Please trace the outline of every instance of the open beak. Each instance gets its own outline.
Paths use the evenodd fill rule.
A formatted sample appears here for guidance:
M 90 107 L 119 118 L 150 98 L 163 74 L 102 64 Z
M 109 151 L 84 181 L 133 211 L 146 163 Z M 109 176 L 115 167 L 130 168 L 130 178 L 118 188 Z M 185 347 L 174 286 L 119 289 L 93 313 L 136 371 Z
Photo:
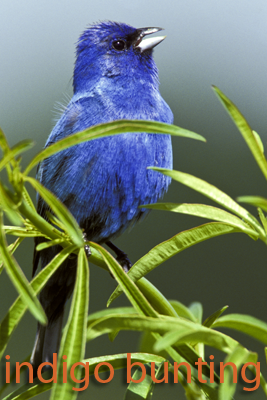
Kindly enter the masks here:
M 140 52 L 142 52 L 153 49 L 154 47 L 163 41 L 166 37 L 167 36 L 161 36 L 150 38 L 144 38 L 145 36 L 156 33 L 157 32 L 163 30 L 163 28 L 152 27 L 149 27 L 145 28 L 141 28 L 137 30 L 137 35 L 138 33 L 137 39 L 136 39 L 134 44 L 134 48 L 140 50 Z

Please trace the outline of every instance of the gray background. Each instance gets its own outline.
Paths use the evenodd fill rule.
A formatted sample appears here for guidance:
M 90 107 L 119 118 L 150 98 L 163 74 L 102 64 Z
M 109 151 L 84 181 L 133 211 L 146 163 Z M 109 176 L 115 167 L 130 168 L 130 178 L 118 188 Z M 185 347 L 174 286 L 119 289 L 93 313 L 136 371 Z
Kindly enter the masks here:
M 233 197 L 246 194 L 266 196 L 266 183 L 242 138 L 212 91 L 211 84 L 217 85 L 239 108 L 266 145 L 266 64 L 267 2 L 263 0 L 205 0 L 125 1 L 119 0 L 94 2 L 81 0 L 69 1 L 1 0 L 0 7 L 1 34 L 0 39 L 1 58 L 0 69 L 0 124 L 12 145 L 24 138 L 33 138 L 37 144 L 24 160 L 25 164 L 44 144 L 52 128 L 56 101 L 67 103 L 66 94 L 71 95 L 71 80 L 73 68 L 75 45 L 79 35 L 88 24 L 106 19 L 125 22 L 137 27 L 163 26 L 168 37 L 155 51 L 155 58 L 159 68 L 162 94 L 173 110 L 176 124 L 206 136 L 207 144 L 177 137 L 173 139 L 175 168 L 195 175 L 215 185 Z M 262 242 L 255 242 L 245 235 L 234 234 L 207 241 L 179 254 L 152 272 L 148 277 L 168 299 L 177 299 L 186 304 L 196 300 L 203 303 L 205 318 L 216 310 L 227 304 L 231 313 L 244 313 L 266 320 L 266 250 Z M 200 224 L 205 220 L 154 211 L 146 221 L 116 241 L 135 261 L 155 245 L 181 231 Z M 87 356 L 136 351 L 139 337 L 137 333 L 121 332 L 112 345 L 106 336 L 88 344 Z M 21 360 L 30 353 L 35 334 L 35 321 L 28 313 L 14 335 L 7 351 L 13 362 Z M 91 265 L 90 312 L 102 309 L 116 284 L 107 273 Z M 124 374 L 116 372 L 114 380 L 109 385 L 96 384 L 91 380 L 89 388 L 80 398 L 116 399 L 121 398 L 126 387 Z M 205 198 L 173 181 L 165 200 L 176 202 L 208 202 Z M 0 317 L 16 297 L 16 291 L 3 274 L 0 282 L 1 298 Z M 16 254 L 29 279 L 31 273 L 32 241 Z M 173 399 L 184 392 L 173 384 L 156 386 L 154 399 L 160 399 L 163 395 Z M 264 362 L 262 345 L 244 335 L 228 331 L 244 345 L 260 354 L 260 360 Z M 240 385 L 235 398 L 264 399 L 261 389 L 246 395 Z M 128 304 L 122 297 L 113 305 Z M 222 361 L 222 354 L 216 353 L 215 361 Z M 50 397 L 46 393 L 42 398 Z

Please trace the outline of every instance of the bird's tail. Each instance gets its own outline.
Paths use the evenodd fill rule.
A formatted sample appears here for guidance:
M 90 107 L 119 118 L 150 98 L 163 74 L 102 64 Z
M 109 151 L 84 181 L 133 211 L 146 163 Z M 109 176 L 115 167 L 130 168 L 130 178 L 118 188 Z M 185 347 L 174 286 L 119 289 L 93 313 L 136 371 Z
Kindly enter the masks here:
M 75 282 L 77 263 L 77 257 L 75 257 L 66 259 L 63 263 L 51 277 L 43 289 L 40 295 L 40 302 L 46 314 L 48 322 L 46 326 L 44 326 L 38 323 L 37 332 L 35 341 L 31 357 L 31 363 L 33 367 L 33 376 L 37 377 L 37 370 L 40 364 L 44 362 L 52 362 L 53 358 L 53 353 L 58 353 L 60 342 L 64 313 L 65 303 L 72 294 Z M 60 250 L 60 246 L 55 246 L 40 253 L 41 268 L 44 268 L 54 257 Z
M 30 361 L 33 367 L 33 376 L 36 377 L 37 375 L 37 370 L 40 364 L 44 362 L 52 362 L 53 358 L 53 353 L 58 353 L 60 342 L 64 312 L 64 310 L 57 320 L 53 321 L 48 321 L 48 325 L 44 326 L 38 323 L 37 331 L 34 345 Z

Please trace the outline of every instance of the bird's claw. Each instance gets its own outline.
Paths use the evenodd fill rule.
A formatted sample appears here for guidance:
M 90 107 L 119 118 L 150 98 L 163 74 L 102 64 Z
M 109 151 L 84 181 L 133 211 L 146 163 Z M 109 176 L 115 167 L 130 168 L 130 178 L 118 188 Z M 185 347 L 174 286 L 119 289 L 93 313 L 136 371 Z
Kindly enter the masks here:
M 88 258 L 89 257 L 90 257 L 92 253 L 89 245 L 87 244 L 85 244 L 84 247 L 85 252 Z M 86 243 L 88 240 L 87 236 L 85 232 L 83 232 L 83 238 Z
M 126 254 L 124 255 L 119 255 L 116 259 L 121 266 L 122 268 L 125 272 L 125 273 L 129 273 L 128 272 L 132 266 L 132 265 L 129 259 Z

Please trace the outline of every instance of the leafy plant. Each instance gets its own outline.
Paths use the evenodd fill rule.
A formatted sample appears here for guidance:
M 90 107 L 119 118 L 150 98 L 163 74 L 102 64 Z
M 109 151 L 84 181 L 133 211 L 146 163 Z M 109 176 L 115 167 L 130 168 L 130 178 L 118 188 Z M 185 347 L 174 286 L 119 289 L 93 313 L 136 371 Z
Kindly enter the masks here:
M 119 264 L 106 249 L 95 243 L 89 242 L 92 253 L 88 261 L 85 252 L 82 231 L 66 207 L 35 179 L 28 176 L 31 169 L 44 159 L 68 147 L 97 138 L 127 132 L 151 132 L 204 140 L 201 136 L 178 127 L 156 122 L 138 121 L 117 121 L 107 124 L 103 124 L 72 135 L 50 146 L 35 156 L 26 169 L 22 172 L 19 155 L 31 147 L 31 141 L 24 141 L 10 149 L 2 130 L 0 134 L 0 144 L 3 154 L 0 164 L 0 170 L 5 169 L 9 179 L 9 187 L 0 181 L 0 254 L 2 262 L 0 272 L 5 268 L 19 295 L 1 322 L 0 337 L 0 356 L 2 357 L 10 338 L 28 308 L 40 323 L 46 323 L 46 316 L 36 296 L 56 270 L 72 252 L 78 256 L 77 277 L 68 320 L 63 332 L 59 354 L 58 381 L 54 383 L 44 374 L 45 384 L 36 379 L 33 384 L 23 386 L 6 396 L 5 400 L 31 398 L 52 388 L 50 399 L 76 399 L 80 383 L 85 390 L 89 375 L 96 374 L 101 363 L 101 372 L 108 371 L 112 377 L 112 370 L 126 367 L 127 363 L 140 363 L 141 370 L 137 369 L 131 378 L 124 399 L 151 399 L 156 382 L 166 380 L 168 371 L 175 381 L 184 386 L 186 399 L 231 399 L 235 391 L 234 368 L 225 367 L 223 384 L 220 377 L 215 373 L 212 361 L 205 362 L 205 344 L 226 353 L 225 363 L 233 363 L 237 371 L 243 370 L 244 363 L 255 375 L 255 387 L 259 383 L 267 397 L 267 383 L 257 367 L 257 354 L 249 351 L 233 338 L 216 329 L 226 327 L 244 332 L 267 345 L 267 323 L 248 315 L 232 314 L 221 316 L 227 307 L 223 307 L 202 322 L 202 305 L 194 302 L 188 308 L 176 300 L 169 301 L 144 276 L 171 257 L 188 248 L 205 240 L 228 233 L 243 232 L 254 240 L 260 239 L 267 244 L 267 222 L 263 212 L 267 210 L 267 200 L 260 197 L 243 197 L 239 200 L 259 207 L 260 224 L 253 215 L 222 191 L 202 180 L 182 172 L 156 168 L 154 169 L 203 194 L 225 209 L 201 204 L 160 203 L 144 206 L 148 208 L 193 215 L 213 221 L 179 233 L 153 248 L 133 265 L 126 275 Z M 89 282 L 89 261 L 110 272 L 119 284 L 108 301 L 108 305 L 124 291 L 132 306 L 102 310 L 88 316 Z M 28 282 L 13 254 L 25 239 L 33 236 L 42 236 L 48 240 L 37 246 L 39 251 L 48 246 L 61 244 L 62 250 L 32 281 Z M 107 333 L 112 341 L 121 330 L 134 330 L 144 332 L 139 353 L 125 354 L 108 355 L 84 360 L 86 342 Z M 267 178 L 267 163 L 260 138 L 250 127 L 235 105 L 219 90 L 219 89 L 213 88 L 233 119 L 247 143 L 265 177 Z M 50 223 L 38 215 L 24 183 L 34 187 L 47 203 L 53 212 Z M 75 379 L 75 384 L 71 381 L 63 382 L 64 363 L 62 358 L 64 354 L 68 354 L 68 366 L 78 362 L 84 363 Z M 7 246 L 6 235 L 12 235 L 17 238 L 11 245 Z M 3 213 L 8 218 L 12 225 L 3 225 Z M 151 373 L 144 374 L 144 367 L 151 368 Z M 0 393 L 6 389 L 7 383 L 1 389 Z M 198 369 L 201 361 L 202 372 Z

